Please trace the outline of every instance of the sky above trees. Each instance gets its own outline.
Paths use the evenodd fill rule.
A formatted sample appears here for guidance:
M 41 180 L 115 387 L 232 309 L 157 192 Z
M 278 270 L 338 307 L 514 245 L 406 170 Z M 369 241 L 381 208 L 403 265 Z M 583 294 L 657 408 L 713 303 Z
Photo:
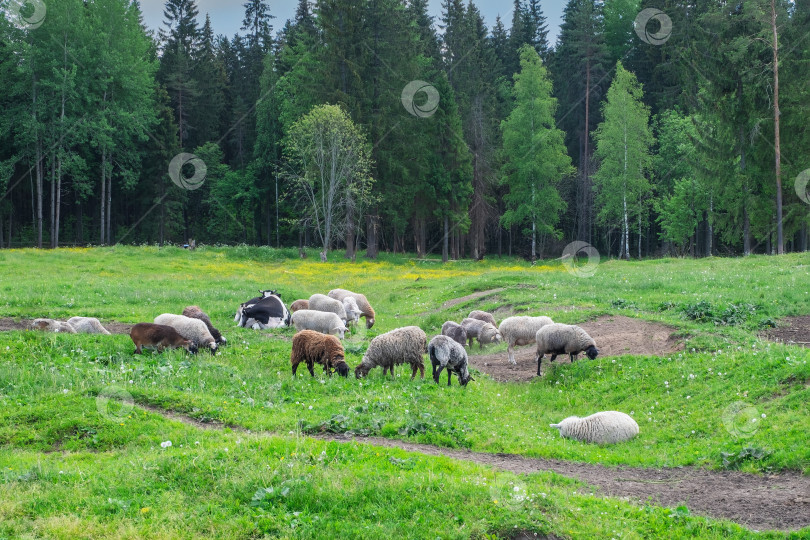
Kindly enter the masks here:
M 238 32 L 243 33 L 240 29 L 243 18 L 242 1 L 236 2 L 232 0 L 199 0 L 197 4 L 199 9 L 199 21 L 201 26 L 204 21 L 206 12 L 210 15 L 215 33 L 231 36 Z M 474 0 L 484 17 L 487 26 L 491 29 L 498 14 L 507 26 L 512 17 L 513 2 L 509 0 Z M 565 2 L 561 0 L 545 0 L 541 5 L 547 20 L 549 33 L 548 38 L 552 45 L 556 42 Z M 144 14 L 144 20 L 150 29 L 158 29 L 162 23 L 165 0 L 141 0 L 141 7 Z M 281 28 L 286 20 L 294 17 L 297 0 L 277 0 L 270 3 L 271 12 L 276 18 L 273 22 L 274 29 Z M 442 0 L 430 0 L 430 14 L 434 16 L 436 21 L 440 21 Z

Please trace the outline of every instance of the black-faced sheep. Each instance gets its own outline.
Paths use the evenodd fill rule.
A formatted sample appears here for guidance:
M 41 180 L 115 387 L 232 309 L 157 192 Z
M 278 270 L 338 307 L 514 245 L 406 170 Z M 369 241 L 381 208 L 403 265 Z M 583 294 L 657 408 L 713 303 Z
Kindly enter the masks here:
M 160 352 L 165 348 L 183 348 L 193 354 L 197 352 L 197 347 L 194 342 L 181 336 L 173 327 L 164 325 L 149 323 L 138 323 L 131 328 L 130 335 L 132 340 L 136 347 L 134 354 L 142 354 L 142 347 L 155 348 Z
M 337 337 L 310 330 L 304 330 L 294 335 L 292 345 L 291 358 L 292 374 L 296 375 L 297 368 L 301 361 L 305 363 L 310 373 L 314 377 L 313 363 L 323 364 L 325 373 L 331 376 L 333 369 L 341 376 L 348 377 L 349 367 L 345 361 L 344 348 Z
M 197 306 L 188 306 L 183 311 L 182 315 L 191 318 L 198 319 L 205 323 L 209 331 L 215 340 L 217 344 L 226 344 L 227 341 L 218 329 L 213 326 L 208 315 Z
M 305 330 L 313 330 L 325 334 L 335 335 L 342 339 L 344 338 L 347 329 L 344 323 L 337 314 L 331 312 L 327 312 L 312 310 L 299 310 L 292 314 L 291 322 L 298 331 Z
M 577 355 L 584 351 L 590 359 L 595 359 L 599 352 L 593 339 L 579 326 L 555 323 L 544 326 L 536 332 L 535 340 L 537 344 L 536 354 L 537 368 L 537 375 L 541 375 L 541 364 L 544 354 L 551 354 L 551 362 L 553 362 L 558 354 L 569 354 L 571 362 L 575 360 Z
M 313 294 L 309 299 L 309 308 L 307 309 L 318 311 L 335 313 L 342 320 L 345 326 L 347 319 L 347 315 L 342 300 L 337 300 L 322 294 Z
M 62 321 L 58 321 L 51 319 L 43 318 L 39 318 L 32 321 L 31 325 L 32 329 L 55 332 L 68 333 L 74 334 L 77 333 L 71 324 Z
M 359 308 L 361 313 L 366 319 L 366 325 L 367 329 L 372 328 L 375 322 L 375 312 L 365 296 L 362 294 L 343 289 L 334 289 L 328 292 L 328 296 L 342 302 L 348 295 L 354 298 Z
M 595 413 L 589 416 L 582 418 L 575 416 L 568 417 L 557 424 L 550 424 L 550 427 L 557 428 L 561 436 L 591 443 L 604 444 L 612 444 L 627 441 L 638 435 L 639 427 L 635 420 L 625 413 L 616 411 L 604 411 Z
M 465 386 L 469 381 L 474 380 L 468 372 L 468 357 L 465 348 L 450 337 L 443 335 L 433 337 L 428 345 L 428 353 L 431 361 L 433 372 L 433 379 L 438 384 L 441 371 L 446 367 L 448 375 L 448 386 L 450 386 L 452 373 L 456 373 L 461 386 Z
M 218 347 L 214 338 L 203 321 L 181 315 L 169 314 L 162 314 L 154 319 L 154 323 L 160 325 L 172 326 L 181 336 L 192 341 L 199 348 L 206 348 L 210 350 L 211 354 L 215 353 Z
M 499 326 L 499 330 L 503 339 L 508 345 L 507 349 L 509 362 L 514 365 L 516 362 L 513 349 L 517 346 L 529 345 L 535 343 L 537 331 L 544 326 L 553 323 L 550 317 L 541 316 L 537 317 L 525 316 L 514 316 L 503 320 Z
M 489 323 L 497 327 L 497 324 L 493 315 L 487 312 L 479 310 L 472 310 L 468 316 L 468 318 L 476 319 L 484 321 Z
M 461 324 L 465 331 L 469 342 L 469 346 L 472 347 L 473 339 L 477 339 L 479 343 L 479 349 L 482 349 L 485 344 L 498 343 L 502 342 L 502 336 L 498 329 L 492 324 L 479 319 L 465 318 Z
M 98 334 L 110 335 L 110 331 L 106 330 L 97 318 L 87 317 L 80 317 L 78 316 L 70 318 L 67 322 L 75 329 L 77 333 Z
M 373 367 L 382 366 L 384 377 L 389 369 L 394 377 L 394 366 L 407 363 L 412 366 L 412 375 L 411 380 L 415 379 L 416 371 L 420 371 L 421 377 L 424 378 L 424 362 L 423 355 L 426 351 L 427 337 L 424 331 L 414 325 L 389 331 L 374 338 L 370 343 L 361 363 L 355 369 L 355 376 L 358 378 L 365 377 Z
M 447 321 L 442 326 L 442 335 L 448 336 L 456 342 L 463 346 L 466 346 L 468 337 L 466 331 L 463 326 L 452 321 Z

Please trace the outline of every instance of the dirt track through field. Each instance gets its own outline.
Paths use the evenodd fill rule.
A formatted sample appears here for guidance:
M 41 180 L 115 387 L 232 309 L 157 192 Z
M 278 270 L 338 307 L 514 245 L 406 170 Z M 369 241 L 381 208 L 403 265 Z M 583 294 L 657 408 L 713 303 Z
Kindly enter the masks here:
M 667 468 L 607 467 L 603 465 L 534 458 L 502 453 L 495 454 L 453 449 L 376 437 L 351 438 L 341 435 L 324 434 L 312 436 L 313 439 L 345 443 L 354 442 L 404 450 L 430 456 L 442 456 L 476 463 L 519 474 L 549 471 L 582 481 L 593 487 L 594 493 L 605 496 L 624 497 L 638 504 L 652 503 L 667 507 L 686 505 L 692 513 L 718 519 L 728 519 L 754 530 L 795 530 L 810 526 L 810 478 L 794 471 L 773 475 L 759 476 L 733 471 L 714 471 L 690 467 Z M 223 424 L 204 423 L 193 418 L 150 406 L 138 405 L 142 408 L 170 419 L 205 429 L 223 429 Z M 240 430 L 239 426 L 227 426 L 235 430 Z M 257 433 L 257 435 L 275 435 L 271 433 Z

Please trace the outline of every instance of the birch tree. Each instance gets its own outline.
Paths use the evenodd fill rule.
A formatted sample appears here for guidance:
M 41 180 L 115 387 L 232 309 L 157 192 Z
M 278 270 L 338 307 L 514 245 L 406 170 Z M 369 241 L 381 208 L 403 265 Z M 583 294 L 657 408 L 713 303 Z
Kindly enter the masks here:
M 604 120 L 594 133 L 596 144 L 595 156 L 600 162 L 599 168 L 594 177 L 594 188 L 596 192 L 597 220 L 602 224 L 609 227 L 619 226 L 621 230 L 619 257 L 630 258 L 629 235 L 631 212 L 635 211 L 638 218 L 645 207 L 641 203 L 651 191 L 646 174 L 651 164 L 650 146 L 654 140 L 649 125 L 650 110 L 642 101 L 642 89 L 634 74 L 625 70 L 620 61 L 603 107 Z
M 285 156 L 288 161 L 290 175 L 299 188 L 308 208 L 308 218 L 319 238 L 322 246 L 321 260 L 325 262 L 334 239 L 338 238 L 344 230 L 348 209 L 362 216 L 363 208 L 370 200 L 371 177 L 369 173 L 371 165 L 371 150 L 365 135 L 352 121 L 346 112 L 336 105 L 323 105 L 317 107 L 293 124 L 284 143 Z

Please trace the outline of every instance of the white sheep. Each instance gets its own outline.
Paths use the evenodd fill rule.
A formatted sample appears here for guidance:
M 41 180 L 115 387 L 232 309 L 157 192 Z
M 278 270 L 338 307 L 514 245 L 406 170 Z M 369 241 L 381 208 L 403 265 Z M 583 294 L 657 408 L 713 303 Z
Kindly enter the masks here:
M 343 299 L 343 303 L 344 307 L 347 317 L 347 323 L 350 324 L 356 325 L 359 321 L 362 312 L 359 307 L 355 298 L 350 296 L 348 296 Z
M 593 339 L 580 326 L 554 323 L 542 327 L 536 333 L 535 340 L 537 344 L 535 359 L 537 363 L 537 376 L 541 375 L 541 363 L 545 354 L 550 354 L 552 363 L 559 354 L 569 354 L 571 362 L 575 360 L 577 355 L 584 351 L 590 359 L 595 359 L 599 352 Z
M 461 325 L 466 332 L 470 347 L 472 347 L 473 339 L 477 339 L 479 343 L 479 349 L 482 349 L 484 344 L 499 343 L 502 341 L 502 336 L 498 329 L 492 324 L 479 319 L 467 318 L 462 321 Z
M 341 301 L 347 297 L 353 297 L 358 305 L 362 316 L 366 317 L 366 325 L 367 329 L 372 328 L 375 322 L 375 311 L 367 300 L 366 296 L 360 293 L 355 293 L 345 289 L 334 289 L 328 292 L 328 297 Z
M 100 334 L 110 335 L 111 334 L 100 322 L 97 318 L 76 316 L 71 318 L 67 321 L 76 331 L 77 333 Z
M 342 340 L 347 329 L 344 323 L 336 313 L 313 310 L 299 310 L 291 315 L 291 322 L 295 327 L 297 331 L 306 330 L 313 330 L 325 334 L 337 335 Z
M 438 385 L 440 374 L 443 368 L 447 368 L 448 378 L 448 386 L 450 386 L 452 373 L 456 373 L 461 386 L 465 386 L 469 381 L 474 380 L 469 373 L 468 368 L 468 356 L 466 351 L 463 346 L 450 337 L 445 335 L 438 335 L 433 338 L 428 345 L 428 353 L 431 361 L 433 372 L 433 379 Z
M 424 379 L 424 364 L 423 355 L 427 350 L 427 336 L 421 328 L 414 326 L 409 326 L 389 331 L 374 338 L 370 343 L 361 363 L 355 369 L 356 378 L 365 377 L 373 367 L 382 366 L 384 377 L 389 369 L 394 377 L 394 366 L 406 363 L 412 365 L 412 381 L 418 369 Z
M 309 307 L 306 309 L 317 311 L 336 313 L 343 322 L 345 326 L 347 322 L 347 315 L 342 301 L 334 299 L 322 294 L 313 294 L 309 299 Z
M 182 337 L 191 341 L 199 348 L 208 348 L 213 355 L 216 351 L 218 346 L 215 339 L 210 332 L 206 324 L 202 320 L 181 315 L 169 314 L 161 314 L 154 319 L 155 324 L 170 326 L 174 328 Z
M 71 324 L 62 321 L 58 321 L 51 319 L 43 318 L 39 318 L 32 321 L 31 326 L 34 329 L 59 333 L 70 333 L 74 334 L 77 333 Z
M 602 411 L 583 418 L 573 416 L 566 418 L 557 424 L 550 424 L 550 427 L 557 428 L 561 436 L 585 442 L 601 444 L 611 444 L 629 440 L 639 434 L 639 427 L 635 420 L 625 413 L 616 411 Z
M 550 317 L 542 316 L 537 317 L 525 316 L 513 316 L 503 320 L 498 328 L 501 334 L 502 338 L 508 345 L 507 349 L 509 362 L 514 365 L 516 362 L 513 349 L 517 346 L 529 345 L 535 343 L 536 335 L 537 331 L 544 326 L 553 323 Z

